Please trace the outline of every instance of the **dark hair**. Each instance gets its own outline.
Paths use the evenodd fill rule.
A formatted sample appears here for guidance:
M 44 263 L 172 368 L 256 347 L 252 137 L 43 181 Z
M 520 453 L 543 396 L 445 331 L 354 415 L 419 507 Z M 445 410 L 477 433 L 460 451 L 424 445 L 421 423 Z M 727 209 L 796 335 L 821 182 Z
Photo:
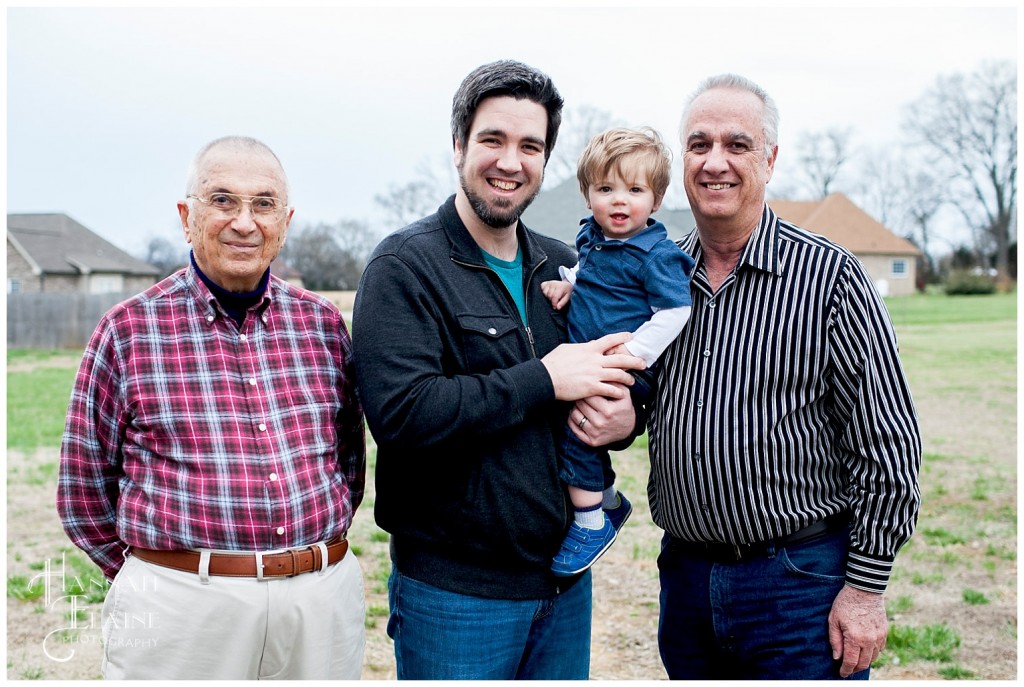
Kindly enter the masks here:
M 453 99 L 451 122 L 453 145 L 457 141 L 465 149 L 470 128 L 477 109 L 482 101 L 490 97 L 510 96 L 518 100 L 528 99 L 542 105 L 547 112 L 548 122 L 544 153 L 546 162 L 554 148 L 561 119 L 563 101 L 549 76 L 534 68 L 514 60 L 501 60 L 477 67 L 462 82 Z

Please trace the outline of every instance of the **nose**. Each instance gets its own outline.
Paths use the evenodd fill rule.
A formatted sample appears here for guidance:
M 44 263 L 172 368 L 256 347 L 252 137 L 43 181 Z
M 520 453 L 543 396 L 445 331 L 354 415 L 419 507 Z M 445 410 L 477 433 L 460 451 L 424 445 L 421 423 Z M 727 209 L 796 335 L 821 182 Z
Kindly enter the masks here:
M 708 153 L 704 161 L 704 167 L 706 171 L 713 172 L 719 172 L 726 171 L 728 167 L 726 155 L 724 149 L 721 145 L 715 144 Z
M 497 167 L 503 171 L 512 173 L 516 173 L 522 169 L 522 163 L 519 156 L 519 152 L 517 146 L 509 145 L 502 148 L 497 161 Z
M 231 225 L 234 230 L 241 232 L 249 232 L 254 231 L 257 227 L 250 202 L 242 202 L 238 213 L 233 219 Z

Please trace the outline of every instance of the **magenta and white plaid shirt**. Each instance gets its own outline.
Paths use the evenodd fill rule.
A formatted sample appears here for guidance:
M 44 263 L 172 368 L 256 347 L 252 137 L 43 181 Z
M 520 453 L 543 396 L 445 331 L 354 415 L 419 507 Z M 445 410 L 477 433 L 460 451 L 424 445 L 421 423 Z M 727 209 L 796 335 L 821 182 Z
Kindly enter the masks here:
M 85 352 L 71 396 L 62 446 L 57 505 L 67 535 L 112 578 L 123 562 L 126 545 L 162 550 L 200 548 L 250 551 L 302 546 L 344 535 L 363 496 L 365 480 L 365 440 L 362 411 L 356 395 L 351 365 L 351 340 L 341 314 L 329 301 L 272 277 L 262 302 L 251 308 L 241 329 L 226 315 L 190 266 L 109 311 L 101 320 Z

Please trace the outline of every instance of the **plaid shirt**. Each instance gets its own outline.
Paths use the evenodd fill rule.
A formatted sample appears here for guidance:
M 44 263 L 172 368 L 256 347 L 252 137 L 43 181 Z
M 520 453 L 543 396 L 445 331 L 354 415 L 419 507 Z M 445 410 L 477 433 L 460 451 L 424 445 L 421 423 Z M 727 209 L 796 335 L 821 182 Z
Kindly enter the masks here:
M 123 562 L 126 545 L 163 550 L 202 548 L 247 551 L 303 546 L 345 534 L 363 495 L 365 479 L 365 440 L 362 415 L 351 370 L 351 340 L 339 311 L 327 301 L 272 277 L 262 300 L 250 309 L 241 329 L 229 318 L 190 266 L 113 308 L 99 323 L 85 352 L 71 396 L 62 446 L 57 505 L 67 535 L 112 579 Z

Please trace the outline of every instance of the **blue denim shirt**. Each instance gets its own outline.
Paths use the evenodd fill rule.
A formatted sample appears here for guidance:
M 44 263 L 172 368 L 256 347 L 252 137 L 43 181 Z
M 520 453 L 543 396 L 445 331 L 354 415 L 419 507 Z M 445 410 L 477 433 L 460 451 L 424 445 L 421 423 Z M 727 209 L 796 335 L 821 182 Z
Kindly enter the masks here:
M 579 267 L 568 316 L 570 340 L 576 342 L 588 341 L 613 332 L 634 331 L 650 318 L 654 309 L 666 309 L 691 305 L 689 278 L 694 266 L 693 259 L 668 238 L 665 226 L 651 217 L 646 228 L 626 241 L 606 240 L 601 229 L 592 216 L 581 221 L 582 227 L 575 242 L 579 253 Z

